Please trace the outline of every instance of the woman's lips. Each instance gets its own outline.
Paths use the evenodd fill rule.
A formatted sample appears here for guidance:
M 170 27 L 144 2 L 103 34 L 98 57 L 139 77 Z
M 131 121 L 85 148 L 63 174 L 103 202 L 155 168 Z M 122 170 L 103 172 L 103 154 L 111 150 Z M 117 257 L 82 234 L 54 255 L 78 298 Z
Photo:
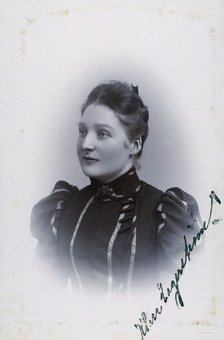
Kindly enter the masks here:
M 88 163 L 93 163 L 99 161 L 97 159 L 87 156 L 83 156 L 83 160 Z

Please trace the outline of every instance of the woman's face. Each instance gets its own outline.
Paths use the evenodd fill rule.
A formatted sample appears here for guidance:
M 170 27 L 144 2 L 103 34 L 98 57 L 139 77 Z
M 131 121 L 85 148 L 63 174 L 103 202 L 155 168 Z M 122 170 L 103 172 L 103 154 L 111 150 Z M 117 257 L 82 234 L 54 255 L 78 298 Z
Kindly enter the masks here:
M 82 170 L 86 176 L 99 180 L 105 183 L 113 180 L 127 171 L 133 166 L 132 148 L 132 144 L 129 140 L 125 131 L 114 112 L 109 108 L 107 106 L 91 104 L 86 109 L 79 124 L 79 136 L 77 142 L 77 152 Z

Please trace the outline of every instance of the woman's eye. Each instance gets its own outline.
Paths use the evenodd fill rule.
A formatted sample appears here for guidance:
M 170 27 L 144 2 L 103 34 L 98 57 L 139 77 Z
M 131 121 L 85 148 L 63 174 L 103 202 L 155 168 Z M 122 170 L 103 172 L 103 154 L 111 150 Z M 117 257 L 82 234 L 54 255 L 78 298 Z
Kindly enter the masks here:
M 82 136 L 86 136 L 87 132 L 88 131 L 84 130 L 79 129 L 79 135 Z
M 107 131 L 103 130 L 101 130 L 97 132 L 97 136 L 101 138 L 109 137 L 110 135 Z

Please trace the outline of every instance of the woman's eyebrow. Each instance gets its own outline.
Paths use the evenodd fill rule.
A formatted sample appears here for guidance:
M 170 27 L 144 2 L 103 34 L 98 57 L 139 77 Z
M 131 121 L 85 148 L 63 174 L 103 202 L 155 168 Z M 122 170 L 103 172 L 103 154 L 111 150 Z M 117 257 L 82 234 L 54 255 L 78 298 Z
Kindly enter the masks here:
M 94 128 L 106 128 L 111 130 L 112 132 L 114 129 L 112 126 L 105 123 L 106 124 L 102 123 L 95 123 L 94 126 Z M 83 122 L 79 122 L 78 125 L 80 127 L 86 127 L 86 124 Z
M 100 128 L 109 128 L 110 130 L 114 130 L 114 128 L 112 126 L 105 123 L 106 124 L 99 123 L 94 124 L 95 127 Z
M 85 127 L 85 124 L 83 122 L 79 122 L 78 125 L 80 127 Z

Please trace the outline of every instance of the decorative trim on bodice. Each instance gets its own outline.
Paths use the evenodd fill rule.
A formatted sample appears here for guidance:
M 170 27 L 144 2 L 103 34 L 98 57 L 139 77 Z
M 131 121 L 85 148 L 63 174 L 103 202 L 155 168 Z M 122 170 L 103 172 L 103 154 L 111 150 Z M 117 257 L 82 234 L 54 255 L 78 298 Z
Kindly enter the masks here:
M 130 169 L 127 173 L 121 176 L 116 180 L 106 185 L 93 180 L 92 179 L 91 188 L 92 196 L 88 201 L 82 211 L 75 226 L 70 245 L 70 255 L 73 267 L 78 283 L 81 295 L 83 292 L 83 285 L 78 271 L 74 254 L 74 243 L 82 220 L 89 207 L 93 202 L 94 200 L 98 200 L 104 203 L 111 201 L 118 201 L 120 208 L 119 214 L 116 225 L 109 241 L 107 251 L 107 256 L 108 276 L 107 281 L 108 283 L 107 296 L 110 297 L 113 290 L 113 270 L 112 266 L 113 262 L 113 250 L 116 239 L 123 223 L 129 223 L 130 234 L 127 241 L 129 245 L 128 249 L 130 253 L 125 258 L 125 262 L 126 274 L 121 277 L 123 277 L 122 282 L 119 288 L 121 291 L 125 286 L 129 292 L 130 292 L 136 252 L 136 234 L 137 224 L 136 224 L 138 212 L 138 198 L 141 187 L 141 183 L 134 169 Z

